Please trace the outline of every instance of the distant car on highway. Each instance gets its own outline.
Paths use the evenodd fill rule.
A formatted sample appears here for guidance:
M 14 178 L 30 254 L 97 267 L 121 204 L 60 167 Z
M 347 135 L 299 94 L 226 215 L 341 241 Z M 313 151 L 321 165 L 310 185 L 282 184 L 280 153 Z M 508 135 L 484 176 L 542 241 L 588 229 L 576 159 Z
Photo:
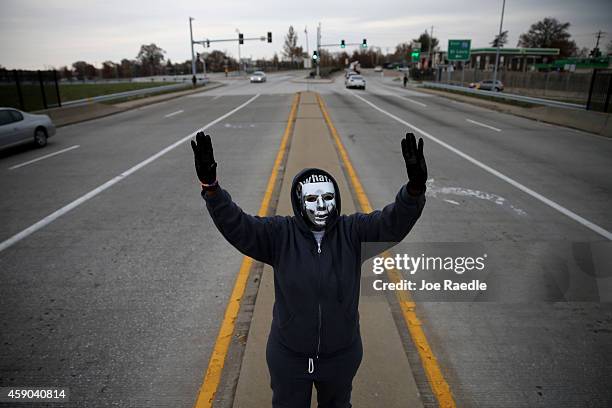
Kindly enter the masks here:
M 0 107 L 0 148 L 6 148 L 20 144 L 33 142 L 40 147 L 44 147 L 47 143 L 47 139 L 56 134 L 56 128 L 48 115 L 27 113 L 13 108 L 4 108 Z
M 347 78 L 347 80 L 350 76 L 354 75 L 358 75 L 358 73 L 354 71 L 350 70 L 347 70 L 345 74 L 345 78 Z
M 345 80 L 345 84 L 346 88 L 360 88 L 365 90 L 366 86 L 366 82 L 364 77 L 360 75 L 351 75 Z
M 250 82 L 253 83 L 257 82 L 261 83 L 262 82 L 266 82 L 267 80 L 266 74 L 262 71 L 255 71 L 250 77 Z
M 495 80 L 495 86 L 493 86 L 493 80 L 485 80 L 481 81 L 475 82 L 469 84 L 470 89 L 471 88 L 492 91 L 490 90 L 497 91 L 503 91 L 504 87 L 503 83 L 499 80 Z
M 383 71 L 383 67 L 381 66 L 377 66 L 374 68 L 374 72 L 381 72 Z

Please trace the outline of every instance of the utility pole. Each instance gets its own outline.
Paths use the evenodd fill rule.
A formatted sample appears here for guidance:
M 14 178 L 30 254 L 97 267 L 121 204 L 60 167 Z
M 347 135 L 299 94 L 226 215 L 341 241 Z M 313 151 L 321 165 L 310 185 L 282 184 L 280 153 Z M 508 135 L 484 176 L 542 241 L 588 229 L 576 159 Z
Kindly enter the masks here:
M 192 21 L 195 18 L 189 17 L 190 38 L 190 42 L 192 61 L 192 75 L 195 76 L 196 74 L 196 63 L 195 59 L 194 46 L 192 28 Z
M 606 34 L 606 33 L 600 30 L 596 33 L 596 44 L 593 50 L 591 51 L 590 56 L 592 58 L 598 58 L 601 54 L 601 52 L 599 50 L 599 43 L 602 36 Z
M 431 67 L 433 60 L 432 56 L 433 42 L 433 33 L 434 27 L 432 24 L 431 29 L 431 30 L 429 38 L 429 42 L 428 59 L 429 59 L 428 68 L 432 68 Z
M 316 64 L 316 79 L 320 78 L 320 69 L 321 55 L 320 51 L 321 39 L 321 23 L 319 22 L 317 29 L 317 55 L 319 56 L 318 60 Z
M 600 29 L 597 33 L 597 38 L 595 48 L 598 49 L 601 36 L 603 35 L 603 33 Z
M 505 7 L 505 0 L 503 0 L 501 16 L 499 32 L 497 44 L 496 55 L 493 78 L 493 90 L 497 89 L 496 88 L 496 84 L 498 67 L 499 61 L 501 42 L 501 38 L 503 26 L 503 22 Z
M 306 55 L 310 58 L 309 46 L 308 39 L 308 35 L 307 26 L 305 26 L 305 30 L 304 30 L 306 42 Z

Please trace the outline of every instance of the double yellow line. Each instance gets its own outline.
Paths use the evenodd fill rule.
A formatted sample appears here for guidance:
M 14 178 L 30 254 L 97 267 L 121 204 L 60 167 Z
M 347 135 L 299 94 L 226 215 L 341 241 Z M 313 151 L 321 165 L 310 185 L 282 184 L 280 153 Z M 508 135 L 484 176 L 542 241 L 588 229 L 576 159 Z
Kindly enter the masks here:
M 415 303 L 406 291 L 395 291 L 404 319 L 420 357 L 425 372 L 431 385 L 432 391 L 437 400 L 440 407 L 445 408 L 452 408 L 456 407 L 450 388 L 442 373 L 437 360 L 428 342 L 421 323 L 416 314 Z M 322 98 L 317 93 L 317 98 L 319 105 L 348 175 L 353 189 L 362 211 L 366 213 L 373 211 L 372 207 L 336 129 L 331 120 Z M 400 282 L 402 278 L 400 273 L 393 269 L 388 271 L 389 279 L 393 282 Z
M 252 258 L 244 256 L 243 260 L 229 300 L 221 326 L 211 355 L 206 373 L 195 404 L 193 408 L 211 408 L 220 380 L 226 357 L 235 327 L 235 322 L 239 312 L 241 299 L 244 293 L 253 262 Z M 260 216 L 267 216 L 278 176 L 280 166 L 283 161 L 296 116 L 300 95 L 296 94 L 293 101 L 288 121 L 281 142 L 266 188 L 265 193 L 258 214 Z

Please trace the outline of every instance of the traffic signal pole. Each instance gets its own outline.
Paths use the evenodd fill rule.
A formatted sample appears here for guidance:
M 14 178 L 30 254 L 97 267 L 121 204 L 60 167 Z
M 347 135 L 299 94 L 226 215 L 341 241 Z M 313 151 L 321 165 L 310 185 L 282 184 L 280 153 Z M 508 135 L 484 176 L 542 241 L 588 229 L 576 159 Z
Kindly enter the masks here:
M 271 44 L 272 40 L 272 33 L 268 31 L 267 36 L 246 38 L 237 30 L 238 34 L 238 38 L 222 39 L 215 39 L 195 40 L 194 42 L 191 32 L 191 20 L 194 19 L 190 17 L 190 30 L 191 38 L 192 60 L 192 67 L 193 75 L 195 75 L 195 57 L 193 47 L 194 44 L 198 44 L 203 46 L 205 48 L 210 48 L 210 43 L 223 42 L 238 42 L 238 57 L 239 69 L 241 72 L 241 64 L 240 45 L 245 41 L 266 41 Z
M 190 38 L 190 42 L 192 61 L 192 75 L 195 76 L 196 74 L 196 66 L 194 50 L 194 45 L 192 29 L 192 21 L 195 18 L 189 17 Z

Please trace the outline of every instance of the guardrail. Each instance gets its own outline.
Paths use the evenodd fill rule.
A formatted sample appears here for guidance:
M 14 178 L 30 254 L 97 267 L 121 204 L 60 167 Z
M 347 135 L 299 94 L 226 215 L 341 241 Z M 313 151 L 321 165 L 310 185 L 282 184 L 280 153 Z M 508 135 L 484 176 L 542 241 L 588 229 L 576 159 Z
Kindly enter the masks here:
M 181 83 L 169 85 L 159 86 L 111 94 L 63 102 L 62 101 L 62 106 L 77 106 L 89 104 L 89 103 L 105 101 L 133 96 L 143 95 L 183 88 L 191 88 L 192 86 L 191 82 L 187 83 Z
M 465 93 L 478 95 L 501 99 L 511 100 L 525 102 L 538 105 L 557 107 L 581 110 L 586 110 L 586 105 L 563 102 L 552 100 L 507 93 L 501 92 L 487 91 L 474 89 L 460 86 L 430 82 L 423 82 L 421 86 L 428 88 L 440 89 L 457 91 Z

